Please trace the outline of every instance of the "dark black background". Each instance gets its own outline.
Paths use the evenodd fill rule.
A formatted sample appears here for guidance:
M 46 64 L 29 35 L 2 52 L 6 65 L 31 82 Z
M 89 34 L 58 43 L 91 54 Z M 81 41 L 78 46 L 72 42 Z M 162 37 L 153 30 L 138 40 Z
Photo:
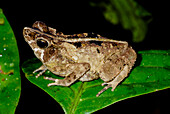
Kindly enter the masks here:
M 68 1 L 64 0 L 62 1 L 20 1 L 16 2 L 16 1 L 5 2 L 0 4 L 0 8 L 2 8 L 4 13 L 8 20 L 15 34 L 17 41 L 19 49 L 20 55 L 20 62 L 21 66 L 25 60 L 35 57 L 32 50 L 24 40 L 22 33 L 23 28 L 27 26 L 31 27 L 35 21 L 42 21 L 52 27 L 57 29 L 61 31 L 65 34 L 70 34 L 86 32 L 92 32 L 100 34 L 103 36 L 114 39 L 128 41 L 133 47 L 136 51 L 143 50 L 158 49 L 162 49 L 166 50 L 170 48 L 168 42 L 169 36 L 168 25 L 169 23 L 167 9 L 168 8 L 167 3 L 158 1 L 150 0 L 137 0 L 144 8 L 152 14 L 153 18 L 152 22 L 148 26 L 148 32 L 145 40 L 141 43 L 134 43 L 131 41 L 132 35 L 130 31 L 124 29 L 119 25 L 113 25 L 107 21 L 105 19 L 102 14 L 101 9 L 92 7 L 89 6 L 89 0 L 71 1 L 73 0 Z M 127 99 L 112 105 L 94 113 L 129 113 L 133 113 L 137 114 L 141 113 L 150 114 L 165 114 L 169 112 L 168 108 L 169 100 L 169 89 L 164 90 L 145 95 L 140 96 L 133 98 Z M 21 70 L 22 86 L 21 97 L 18 106 L 16 110 L 16 114 L 33 113 L 42 113 L 46 112 L 51 113 L 64 113 L 60 105 L 57 103 L 48 95 L 45 92 L 29 82 L 24 76 L 24 74 Z

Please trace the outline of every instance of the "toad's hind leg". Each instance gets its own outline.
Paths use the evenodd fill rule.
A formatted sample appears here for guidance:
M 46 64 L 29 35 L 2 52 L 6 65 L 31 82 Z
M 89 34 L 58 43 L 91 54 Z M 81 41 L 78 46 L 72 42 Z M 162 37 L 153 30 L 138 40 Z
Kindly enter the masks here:
M 114 90 L 119 83 L 126 77 L 127 77 L 128 73 L 128 65 L 125 65 L 123 69 L 116 77 L 117 78 L 115 78 L 111 81 L 106 83 L 106 82 L 102 84 L 102 86 L 107 85 L 106 87 L 105 87 L 99 92 L 98 93 L 96 96 L 97 97 L 106 90 L 111 87 L 112 87 L 111 91 L 115 91 Z
M 77 64 L 74 64 L 75 69 L 73 69 L 75 70 L 63 79 L 56 79 L 49 77 L 45 77 L 45 79 L 54 81 L 56 82 L 48 84 L 48 86 L 56 85 L 65 86 L 69 86 L 81 77 L 90 69 L 90 65 L 87 63 L 81 63 Z

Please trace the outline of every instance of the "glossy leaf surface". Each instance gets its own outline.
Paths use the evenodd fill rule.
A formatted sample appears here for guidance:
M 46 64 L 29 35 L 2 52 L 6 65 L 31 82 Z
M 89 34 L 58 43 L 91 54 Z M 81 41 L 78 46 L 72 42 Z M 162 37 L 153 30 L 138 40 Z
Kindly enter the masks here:
M 103 87 L 100 85 L 104 82 L 100 79 L 88 82 L 82 82 L 78 81 L 70 86 L 71 87 L 65 87 L 57 86 L 47 87 L 47 84 L 52 82 L 51 81 L 43 79 L 43 76 L 53 77 L 56 78 L 61 78 L 53 74 L 48 71 L 38 78 L 34 78 L 36 74 L 32 74 L 33 71 L 41 66 L 42 64 L 39 60 L 34 58 L 34 59 L 29 60 L 24 63 L 22 68 L 25 73 L 28 80 L 42 89 L 55 99 L 62 107 L 65 112 L 65 113 L 72 114 L 76 113 L 77 114 L 91 113 L 110 105 L 121 100 L 129 98 L 140 95 L 149 93 L 168 88 L 170 87 L 170 55 L 170 51 L 162 50 L 150 50 L 146 51 L 142 51 L 138 52 L 138 58 L 136 64 L 134 68 L 126 79 L 112 92 L 111 93 L 111 88 L 107 90 L 98 97 L 96 97 L 96 95 Z
M 1 9 L 0 10 L 0 114 L 12 114 L 14 113 L 19 100 L 21 88 L 20 72 L 19 65 L 19 55 L 17 45 L 14 34 L 10 26 Z

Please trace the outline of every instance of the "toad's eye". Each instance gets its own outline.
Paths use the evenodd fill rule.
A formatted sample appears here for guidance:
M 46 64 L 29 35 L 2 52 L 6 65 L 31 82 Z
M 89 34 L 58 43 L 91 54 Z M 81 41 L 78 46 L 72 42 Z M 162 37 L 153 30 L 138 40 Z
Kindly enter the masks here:
M 36 42 L 39 47 L 41 48 L 45 48 L 49 46 L 49 44 L 46 40 L 42 39 L 38 39 Z

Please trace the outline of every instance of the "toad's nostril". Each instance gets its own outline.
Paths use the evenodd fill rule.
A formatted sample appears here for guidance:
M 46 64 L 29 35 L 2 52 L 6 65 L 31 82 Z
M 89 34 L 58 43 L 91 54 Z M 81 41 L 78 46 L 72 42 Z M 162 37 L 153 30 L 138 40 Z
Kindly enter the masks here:
M 31 40 L 34 40 L 35 38 L 36 32 L 32 31 L 32 29 L 28 27 L 25 27 L 23 30 L 23 35 L 25 39 L 27 42 Z
M 23 35 L 29 35 L 31 31 L 30 31 L 28 27 L 25 27 L 23 30 Z

